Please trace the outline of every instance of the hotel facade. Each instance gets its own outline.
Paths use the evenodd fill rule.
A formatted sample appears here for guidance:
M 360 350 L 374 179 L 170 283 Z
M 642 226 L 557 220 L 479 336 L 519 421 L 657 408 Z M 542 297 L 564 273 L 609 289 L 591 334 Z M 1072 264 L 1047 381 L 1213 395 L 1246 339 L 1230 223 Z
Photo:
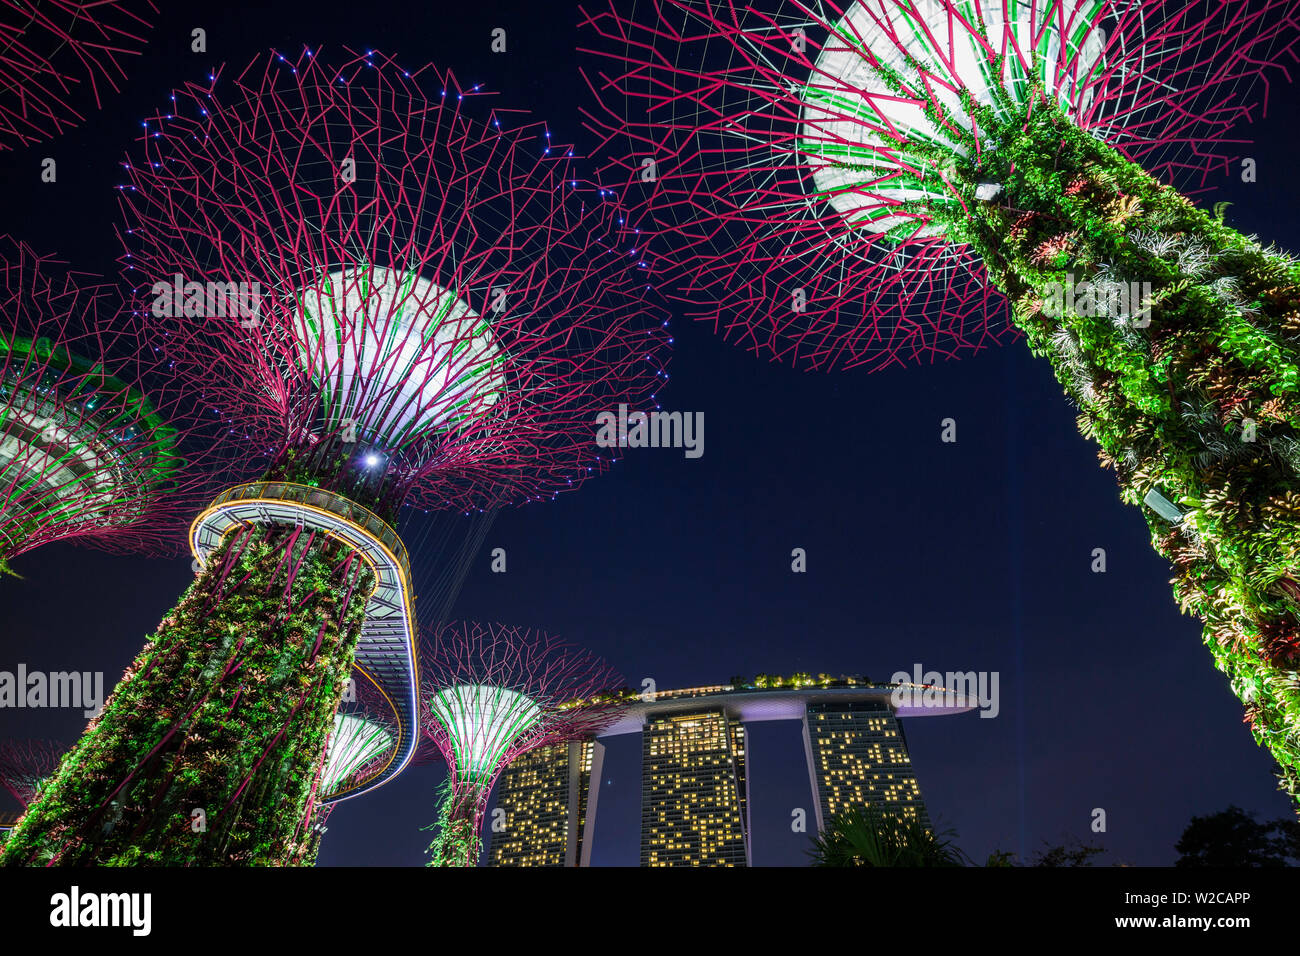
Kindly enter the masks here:
M 752 863 L 747 725 L 772 720 L 801 720 L 817 829 L 822 831 L 831 817 L 855 807 L 871 805 L 930 824 L 907 746 L 901 717 L 953 714 L 973 709 L 975 704 L 953 698 L 916 707 L 898 705 L 893 685 L 873 685 L 860 678 L 842 678 L 810 686 L 760 687 L 734 684 L 666 691 L 629 701 L 601 737 L 640 733 L 642 750 L 640 864 L 647 867 L 747 866 Z M 504 773 L 498 796 L 504 829 L 492 832 L 489 856 L 492 865 L 589 866 L 604 746 L 595 739 L 546 749 L 520 759 Z

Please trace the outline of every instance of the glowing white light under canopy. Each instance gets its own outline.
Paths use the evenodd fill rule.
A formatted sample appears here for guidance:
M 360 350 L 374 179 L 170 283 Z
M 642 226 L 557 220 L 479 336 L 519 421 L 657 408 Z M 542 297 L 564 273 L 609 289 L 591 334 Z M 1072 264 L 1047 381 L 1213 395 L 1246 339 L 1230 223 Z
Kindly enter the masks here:
M 503 355 L 489 321 L 479 316 L 458 296 L 412 273 L 365 266 L 331 272 L 310 288 L 297 294 L 296 334 L 302 363 L 323 395 L 325 426 L 332 431 L 354 424 L 365 439 L 394 449 L 417 437 L 451 428 L 464 419 L 487 411 L 504 391 Z
M 354 714 L 337 714 L 327 751 L 322 781 L 322 793 L 327 797 L 332 796 L 351 775 L 377 758 L 394 746 L 394 738 L 390 728 L 380 723 Z
M 489 779 L 499 769 L 510 746 L 536 727 L 542 721 L 542 711 L 536 702 L 520 692 L 489 685 L 459 685 L 435 692 L 431 701 L 432 714 L 447 732 L 454 751 L 458 776 L 474 781 Z
M 2 517 L 34 521 L 56 517 L 67 526 L 114 523 L 104 511 L 117 505 L 116 523 L 128 524 L 144 510 L 143 490 L 131 483 L 132 472 L 118 466 L 123 454 L 93 422 L 71 414 L 27 389 L 6 389 L 7 399 L 0 424 L 0 485 L 20 491 L 5 503 L 16 511 Z M 124 506 L 138 497 L 140 505 L 132 510 Z
M 965 149 L 952 141 L 952 133 L 925 115 L 922 103 L 902 101 L 873 68 L 863 49 L 869 49 L 881 65 L 899 74 L 912 90 L 924 90 L 944 105 L 954 124 L 972 129 L 958 93 L 965 88 L 979 104 L 997 106 L 992 90 L 994 83 L 1002 87 L 1014 103 L 1024 105 L 1035 82 L 1056 96 L 1068 114 L 1088 108 L 1092 93 L 1075 96 L 1098 67 L 1105 41 L 1104 32 L 1093 28 L 1102 12 L 1101 0 L 918 0 L 858 0 L 839 23 L 825 45 L 801 94 L 804 102 L 799 150 L 813 170 L 813 189 L 851 223 L 869 231 L 922 238 L 943 234 L 941 226 L 923 225 L 914 216 L 890 215 L 891 204 L 950 196 L 930 164 L 908 154 L 907 142 L 947 145 L 955 156 L 965 155 Z M 975 39 L 979 15 L 985 22 L 984 34 L 993 50 L 1007 50 L 1000 76 L 994 76 L 988 51 Z M 922 86 L 910 56 L 932 78 Z M 1029 61 L 1036 48 L 1033 78 L 1014 51 Z M 969 27 L 953 15 L 958 11 Z M 1069 38 L 1063 52 L 1062 34 Z

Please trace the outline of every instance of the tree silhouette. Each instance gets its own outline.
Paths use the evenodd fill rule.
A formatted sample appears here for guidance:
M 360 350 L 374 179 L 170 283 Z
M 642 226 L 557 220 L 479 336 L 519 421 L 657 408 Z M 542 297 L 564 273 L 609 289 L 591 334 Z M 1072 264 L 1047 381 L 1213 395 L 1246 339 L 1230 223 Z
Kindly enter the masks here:
M 1300 861 L 1300 822 L 1284 818 L 1260 823 L 1253 814 L 1231 804 L 1227 809 L 1207 816 L 1194 816 L 1174 848 L 1181 854 L 1175 865 L 1179 867 L 1277 867 L 1293 865 Z
M 868 806 L 854 808 L 831 818 L 824 830 L 815 842 L 812 852 L 813 866 L 834 867 L 945 867 L 965 865 L 967 861 L 964 853 L 953 844 L 952 839 L 956 834 L 952 830 L 934 831 L 918 821 L 903 817 L 892 811 Z

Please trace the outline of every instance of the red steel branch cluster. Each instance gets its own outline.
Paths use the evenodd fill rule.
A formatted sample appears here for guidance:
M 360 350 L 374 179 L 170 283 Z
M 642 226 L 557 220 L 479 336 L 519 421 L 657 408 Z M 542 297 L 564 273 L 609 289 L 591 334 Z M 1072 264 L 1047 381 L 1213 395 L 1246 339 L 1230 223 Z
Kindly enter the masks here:
M 0 236 L 0 384 L 5 404 L 0 425 L 0 515 L 0 559 L 7 559 L 56 540 L 68 539 L 110 550 L 174 553 L 181 548 L 184 527 L 207 495 L 212 449 L 194 441 L 190 401 L 168 373 L 165 360 L 123 311 L 119 294 L 101 279 L 80 273 L 10 237 Z
M 598 732 L 614 718 L 624 681 L 604 660 L 538 630 L 489 623 L 449 622 L 426 629 L 421 638 L 421 703 L 424 734 L 447 763 L 453 802 L 459 805 L 452 812 L 473 817 L 476 833 L 496 777 L 518 756 L 545 746 L 576 740 Z M 489 688 L 521 695 L 535 707 L 539 719 L 521 732 L 499 740 L 502 729 L 467 712 L 449 728 L 431 703 L 437 694 L 459 687 Z M 500 749 L 500 760 L 486 777 L 467 779 L 466 768 L 457 766 L 458 754 L 474 750 L 495 752 Z M 493 699 L 491 693 L 483 692 L 481 700 Z
M 125 78 L 124 61 L 140 53 L 159 11 L 153 0 L 0 0 L 0 150 L 20 148 L 43 140 L 81 122 L 90 107 L 100 108 L 105 92 L 118 89 Z
M 824 47 L 846 42 L 834 32 L 854 8 L 883 33 L 857 50 L 865 63 L 886 62 L 905 41 L 890 42 L 902 0 L 869 0 L 856 4 L 804 0 L 752 5 L 700 0 L 648 0 L 635 5 L 606 0 L 583 14 L 585 52 L 593 54 L 584 73 L 599 102 L 586 116 L 611 160 L 604 175 L 645 199 L 646 220 L 671 235 L 675 297 L 688 304 L 688 313 L 743 347 L 784 363 L 824 369 L 934 362 L 961 356 L 1019 334 L 1009 325 L 1007 301 L 988 284 L 978 257 L 940 235 L 899 242 L 827 211 L 812 184 L 813 168 L 838 146 L 861 151 L 869 133 L 879 137 L 882 159 L 907 140 L 888 119 L 899 97 L 882 95 L 875 124 L 860 105 L 876 94 L 816 68 Z M 1195 190 L 1226 167 L 1233 127 L 1250 117 L 1269 92 L 1269 75 L 1283 76 L 1276 53 L 1297 30 L 1300 14 L 1291 1 L 1101 0 L 1102 64 L 1078 92 L 1075 120 L 1159 177 Z M 1047 29 L 1078 30 L 1079 4 L 1007 0 L 1021 17 L 1029 7 L 1036 42 Z M 849 122 L 807 129 L 804 91 L 817 86 L 820 104 L 841 96 Z M 956 89 L 945 76 L 930 74 L 907 102 L 922 108 Z M 963 4 L 943 5 L 954 35 L 982 33 Z M 870 180 L 856 190 L 863 210 L 896 201 L 873 192 Z M 1032 50 L 1010 40 L 993 52 L 1029 65 Z M 1077 58 L 1058 57 L 1057 70 L 1077 69 Z M 836 129 L 862 133 L 835 144 Z
M 228 79 L 223 73 L 176 91 L 169 111 L 149 121 L 121 188 L 126 266 L 146 314 L 156 282 L 247 283 L 258 291 L 258 317 L 160 318 L 153 326 L 174 367 L 233 434 L 250 436 L 269 462 L 346 437 L 349 425 L 382 454 L 397 501 L 464 510 L 549 497 L 608 465 L 609 454 L 593 442 L 595 414 L 623 402 L 649 402 L 666 377 L 663 354 L 669 337 L 664 314 L 643 302 L 654 262 L 612 194 L 576 180 L 568 149 L 551 145 L 547 128 L 430 68 L 409 72 L 379 53 L 305 51 L 293 58 L 271 52 Z M 403 326 L 400 315 L 446 309 L 452 300 L 467 318 L 450 317 L 441 327 L 464 366 L 449 374 L 437 360 L 393 364 L 392 351 L 420 352 L 419 334 Z M 304 316 L 304 302 L 319 314 L 326 286 L 339 298 L 367 304 L 320 334 Z M 395 276 L 417 276 L 431 284 L 395 292 Z M 475 360 L 491 371 L 471 380 Z
M 24 808 L 32 802 L 41 781 L 54 771 L 67 748 L 56 741 L 40 739 L 0 739 L 0 787 L 8 793 Z

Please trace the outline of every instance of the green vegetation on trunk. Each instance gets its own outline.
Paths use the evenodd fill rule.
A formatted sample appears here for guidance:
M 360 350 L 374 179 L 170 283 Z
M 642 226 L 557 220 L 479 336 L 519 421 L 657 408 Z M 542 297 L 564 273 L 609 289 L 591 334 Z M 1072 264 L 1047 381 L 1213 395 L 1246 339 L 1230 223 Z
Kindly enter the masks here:
M 1117 473 L 1123 500 L 1144 510 L 1154 548 L 1174 565 L 1174 591 L 1182 609 L 1203 619 L 1205 644 L 1243 702 L 1255 738 L 1276 756 L 1282 788 L 1300 800 L 1300 397 L 1300 264 L 1233 230 L 1212 216 L 1073 123 L 1038 89 L 1029 111 L 1010 100 L 980 106 L 966 93 L 962 103 L 981 135 L 953 136 L 961 150 L 919 142 L 908 147 L 951 185 L 947 198 L 904 204 L 943 223 L 953 241 L 969 244 L 982 257 L 991 279 L 1013 302 L 1014 318 L 1035 354 L 1050 359 L 1058 379 L 1079 409 L 1078 428 L 1100 446 L 1100 461 Z M 931 118 L 950 132 L 965 128 L 940 107 L 930 107 Z M 990 200 L 976 198 L 980 184 L 1002 188 Z
M 303 530 L 243 528 L 231 534 L 134 661 L 96 719 L 43 788 L 5 844 L 0 862 L 9 865 L 266 865 L 313 861 L 299 844 L 312 838 L 307 823 L 333 720 L 351 667 L 374 576 L 354 552 Z

